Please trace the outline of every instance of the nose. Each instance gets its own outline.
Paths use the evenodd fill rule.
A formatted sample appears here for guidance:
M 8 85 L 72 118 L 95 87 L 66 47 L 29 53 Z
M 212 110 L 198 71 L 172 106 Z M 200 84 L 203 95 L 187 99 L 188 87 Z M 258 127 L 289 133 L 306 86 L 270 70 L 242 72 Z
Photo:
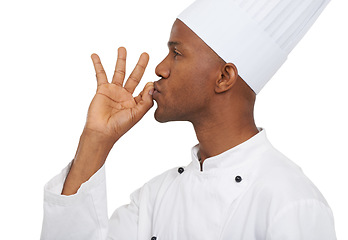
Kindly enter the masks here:
M 155 70 L 155 72 L 157 76 L 165 79 L 169 77 L 170 73 L 170 69 L 168 63 L 168 61 L 166 61 L 168 56 L 161 61 L 163 62 L 160 62 L 157 66 Z

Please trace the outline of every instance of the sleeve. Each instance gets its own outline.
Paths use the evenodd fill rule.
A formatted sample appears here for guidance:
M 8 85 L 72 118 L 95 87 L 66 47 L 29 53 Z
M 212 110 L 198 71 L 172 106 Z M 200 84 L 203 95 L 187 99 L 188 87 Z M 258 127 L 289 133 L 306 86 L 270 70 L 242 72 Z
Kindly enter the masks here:
M 142 189 L 138 189 L 138 190 L 131 194 L 131 201 L 129 204 L 122 206 L 115 210 L 109 221 L 109 225 L 108 240 L 134 240 L 138 239 L 139 213 L 139 203 L 140 193 Z
M 267 240 L 336 240 L 333 215 L 331 209 L 325 204 L 315 199 L 311 200 L 305 200 L 290 204 L 281 210 L 274 218 L 268 230 Z
M 105 166 L 101 167 L 89 180 L 82 184 L 80 188 L 76 194 L 69 196 L 61 195 L 64 182 L 70 168 L 71 162 L 62 172 L 47 183 L 44 189 L 44 215 L 41 236 L 41 240 L 51 240 L 55 239 L 64 240 L 72 239 L 77 240 L 105 240 L 108 232 L 108 224 L 105 177 Z

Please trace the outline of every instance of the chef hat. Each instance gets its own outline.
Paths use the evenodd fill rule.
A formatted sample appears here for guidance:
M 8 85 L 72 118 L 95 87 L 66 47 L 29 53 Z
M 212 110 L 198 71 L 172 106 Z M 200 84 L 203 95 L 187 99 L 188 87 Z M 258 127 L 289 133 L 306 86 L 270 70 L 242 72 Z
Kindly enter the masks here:
M 262 88 L 271 78 L 286 60 L 287 56 L 309 29 L 326 6 L 330 0 L 197 0 L 177 17 L 194 32 L 212 49 L 226 62 L 230 62 L 235 64 L 239 74 L 255 93 L 259 93 Z

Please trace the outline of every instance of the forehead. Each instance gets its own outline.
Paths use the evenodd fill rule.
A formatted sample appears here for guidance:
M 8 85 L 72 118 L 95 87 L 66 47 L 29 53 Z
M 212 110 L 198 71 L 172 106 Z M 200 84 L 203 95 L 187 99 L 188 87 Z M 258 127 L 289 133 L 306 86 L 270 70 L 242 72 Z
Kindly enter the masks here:
M 170 38 L 168 43 L 168 47 L 170 47 L 173 45 L 179 45 L 186 48 L 201 48 L 199 49 L 209 48 L 194 32 L 181 21 L 178 18 L 174 23 L 171 31 Z
M 211 61 L 219 62 L 220 65 L 226 63 L 217 55 L 213 49 L 212 49 L 197 35 L 187 26 L 180 20 L 177 18 L 172 27 L 170 38 L 168 44 L 169 49 L 173 47 L 177 48 L 184 53 L 186 57 L 193 57 L 201 61 L 205 59 Z

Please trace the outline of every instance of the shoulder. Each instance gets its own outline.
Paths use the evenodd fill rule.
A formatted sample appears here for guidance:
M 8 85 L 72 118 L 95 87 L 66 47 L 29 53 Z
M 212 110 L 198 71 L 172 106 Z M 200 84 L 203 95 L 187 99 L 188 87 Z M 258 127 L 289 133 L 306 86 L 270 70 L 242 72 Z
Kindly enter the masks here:
M 250 186 L 249 192 L 251 201 L 255 204 L 257 209 L 268 209 L 263 215 L 263 210 L 258 210 L 263 219 L 267 219 L 268 225 L 268 239 L 335 239 L 334 221 L 332 212 L 326 200 L 319 190 L 303 172 L 300 167 L 280 152 L 274 148 L 270 148 L 259 156 L 255 164 L 253 175 L 253 180 Z
M 271 147 L 260 156 L 255 163 L 254 179 L 253 184 L 254 190 L 256 190 L 265 197 L 274 200 L 283 206 L 293 202 L 297 202 L 303 200 L 314 199 L 326 205 L 328 204 L 319 190 L 303 172 L 301 168 L 275 148 Z

